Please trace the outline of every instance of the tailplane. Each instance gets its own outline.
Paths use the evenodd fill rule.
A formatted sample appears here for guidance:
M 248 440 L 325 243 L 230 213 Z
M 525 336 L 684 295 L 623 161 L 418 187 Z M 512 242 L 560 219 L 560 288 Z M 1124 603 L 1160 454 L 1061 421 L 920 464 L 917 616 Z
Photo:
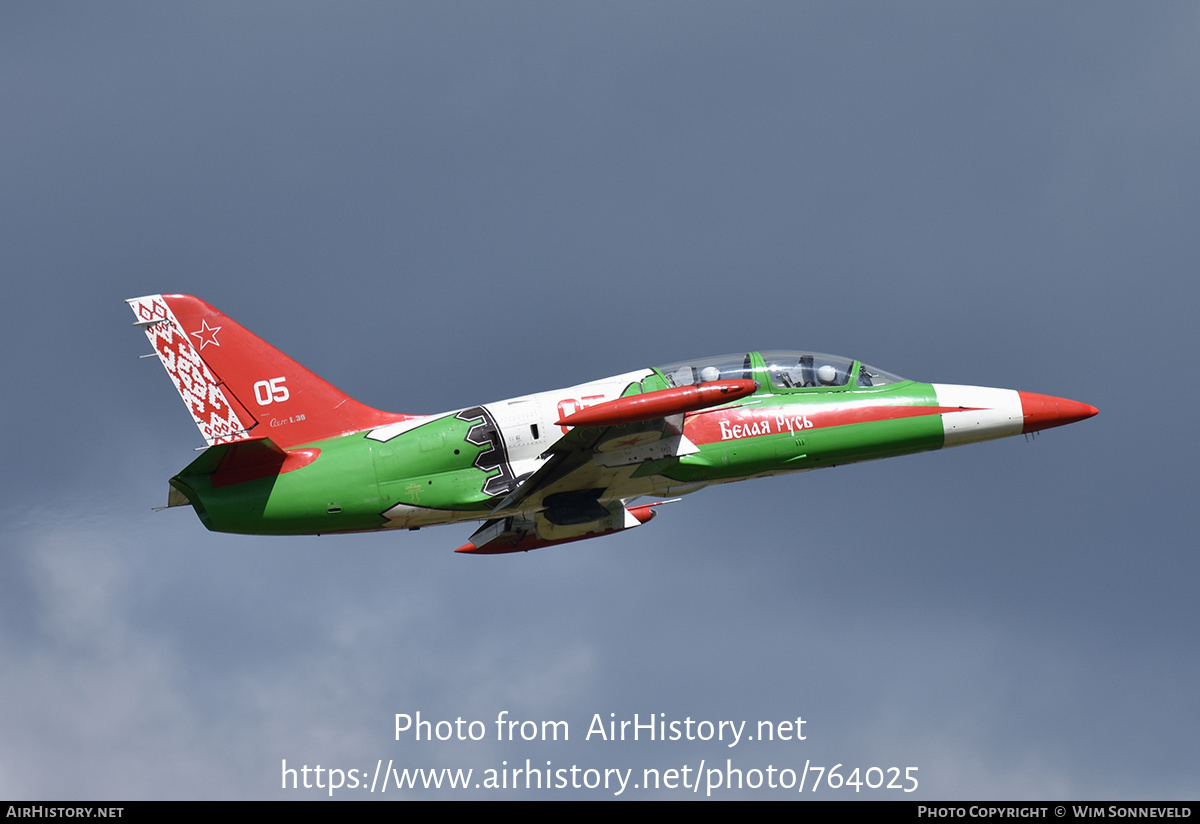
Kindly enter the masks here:
M 209 446 L 269 436 L 272 442 L 283 449 L 329 437 L 406 420 L 411 416 L 380 411 L 359 403 L 203 301 L 190 295 L 150 295 L 127 300 L 136 317 L 135 325 L 142 327 Z

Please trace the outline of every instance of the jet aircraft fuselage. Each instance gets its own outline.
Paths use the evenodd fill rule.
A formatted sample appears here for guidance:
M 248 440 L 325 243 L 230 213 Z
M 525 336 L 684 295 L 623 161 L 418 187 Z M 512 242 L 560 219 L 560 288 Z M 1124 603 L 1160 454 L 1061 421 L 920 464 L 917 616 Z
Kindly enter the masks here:
M 637 503 L 642 498 L 674 498 L 714 484 L 901 455 L 1037 431 L 1091 417 L 1095 407 L 1062 398 L 1003 389 L 916 382 L 848 358 L 797 351 L 749 352 L 646 368 L 562 389 L 431 415 L 407 415 L 378 411 L 355 401 L 199 299 L 183 295 L 153 295 L 128 301 L 208 444 L 206 451 L 171 480 L 168 506 L 191 504 L 207 528 L 223 532 L 286 535 L 405 529 L 468 521 L 484 521 L 459 552 L 490 554 L 520 551 L 617 532 L 647 522 L 664 501 Z

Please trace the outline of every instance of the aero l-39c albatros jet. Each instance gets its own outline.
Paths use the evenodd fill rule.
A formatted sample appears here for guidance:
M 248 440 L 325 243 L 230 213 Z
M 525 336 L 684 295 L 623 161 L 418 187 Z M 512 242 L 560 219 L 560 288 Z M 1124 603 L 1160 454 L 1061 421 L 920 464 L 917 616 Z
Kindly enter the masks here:
M 171 481 L 167 507 L 190 504 L 210 531 L 286 535 L 405 529 L 470 521 L 483 521 L 459 553 L 494 554 L 523 551 L 612 533 L 644 524 L 666 500 L 636 503 L 639 499 L 678 496 L 715 484 L 889 457 L 1037 431 L 1085 419 L 1098 413 L 1091 405 L 1050 396 L 1003 389 L 915 382 L 848 358 L 798 351 L 748 352 L 642 369 L 571 387 L 433 415 L 398 414 L 373 409 L 348 396 L 201 300 L 187 295 L 152 295 L 127 301 L 209 446 Z

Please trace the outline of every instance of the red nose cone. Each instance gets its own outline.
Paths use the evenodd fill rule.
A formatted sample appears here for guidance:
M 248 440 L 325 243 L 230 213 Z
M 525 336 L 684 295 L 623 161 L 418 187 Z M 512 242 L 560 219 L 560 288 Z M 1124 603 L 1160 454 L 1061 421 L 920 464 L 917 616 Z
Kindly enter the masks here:
M 1098 410 L 1090 405 L 1058 397 L 1018 391 L 1022 406 L 1024 420 L 1023 433 L 1027 433 L 1076 422 L 1096 415 Z

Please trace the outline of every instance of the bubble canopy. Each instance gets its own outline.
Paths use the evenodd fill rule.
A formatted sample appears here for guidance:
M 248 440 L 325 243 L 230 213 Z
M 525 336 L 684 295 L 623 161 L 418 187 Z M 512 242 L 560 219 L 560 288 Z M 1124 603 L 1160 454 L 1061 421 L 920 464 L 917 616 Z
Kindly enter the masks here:
M 835 355 L 789 350 L 772 350 L 761 352 L 718 356 L 664 365 L 657 369 L 671 386 L 683 386 L 719 380 L 743 379 L 766 380 L 774 389 L 783 390 L 830 388 L 864 388 L 879 387 L 902 382 L 906 379 L 853 359 Z

